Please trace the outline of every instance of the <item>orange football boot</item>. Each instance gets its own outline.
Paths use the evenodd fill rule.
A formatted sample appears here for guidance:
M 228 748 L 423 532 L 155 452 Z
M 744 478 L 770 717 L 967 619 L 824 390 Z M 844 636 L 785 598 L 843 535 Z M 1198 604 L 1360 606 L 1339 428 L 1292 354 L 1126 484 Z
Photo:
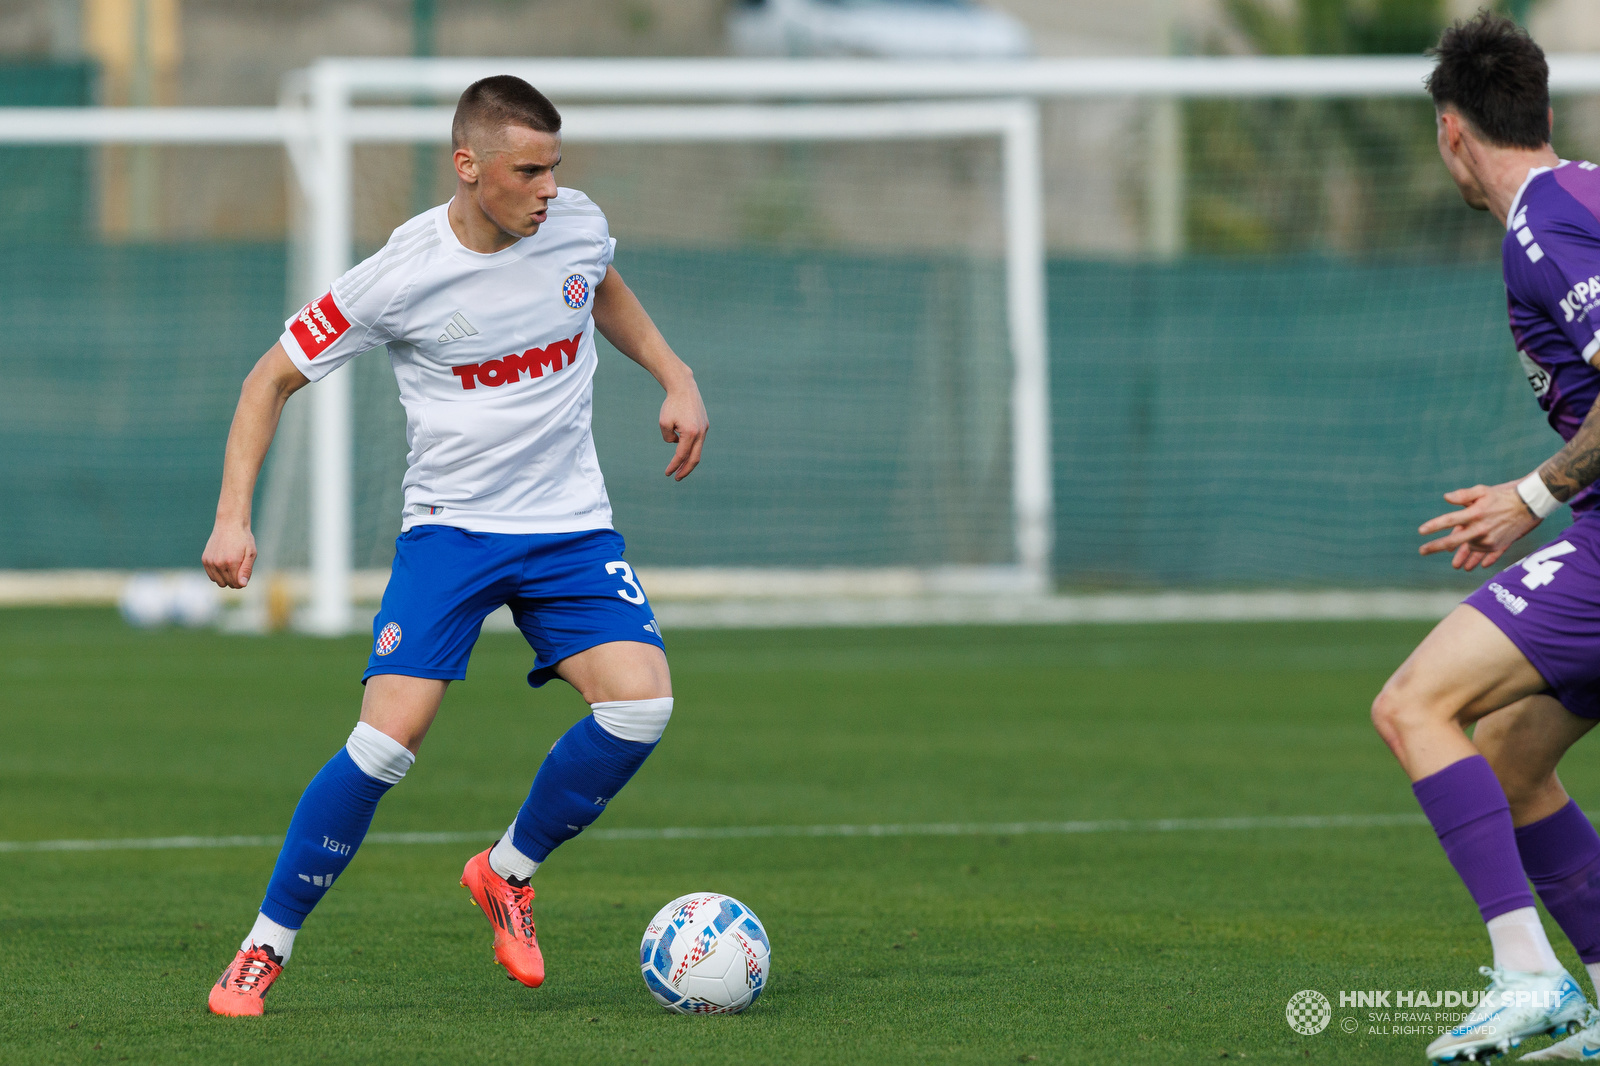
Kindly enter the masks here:
M 474 904 L 480 907 L 494 930 L 494 952 L 497 963 L 506 968 L 509 977 L 529 987 L 537 987 L 542 984 L 545 974 L 543 958 L 537 942 L 531 908 L 536 893 L 529 885 L 513 885 L 495 873 L 488 862 L 490 848 L 468 860 L 460 883 L 469 890 Z
M 258 1016 L 264 1013 L 264 998 L 273 983 L 282 972 L 283 959 L 267 945 L 240 951 L 210 991 L 208 1005 L 211 1012 L 226 1016 Z

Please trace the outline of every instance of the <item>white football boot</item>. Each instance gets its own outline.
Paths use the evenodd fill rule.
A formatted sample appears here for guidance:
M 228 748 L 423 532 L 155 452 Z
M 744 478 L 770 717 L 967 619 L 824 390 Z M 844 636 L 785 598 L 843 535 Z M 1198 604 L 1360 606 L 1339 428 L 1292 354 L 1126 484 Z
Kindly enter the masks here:
M 1570 1060 L 1586 1060 L 1600 1058 L 1600 1011 L 1591 1007 L 1584 1023 L 1584 1028 L 1547 1048 L 1522 1056 L 1522 1060 L 1541 1061 Z
M 1463 1060 L 1481 1061 L 1509 1051 L 1530 1036 L 1547 1033 L 1554 1035 L 1587 1020 L 1591 1009 L 1580 989 L 1564 970 L 1544 972 L 1520 972 L 1480 966 L 1480 972 L 1491 979 L 1487 991 L 1464 1020 L 1431 1043 L 1426 1052 L 1430 1062 L 1439 1063 Z

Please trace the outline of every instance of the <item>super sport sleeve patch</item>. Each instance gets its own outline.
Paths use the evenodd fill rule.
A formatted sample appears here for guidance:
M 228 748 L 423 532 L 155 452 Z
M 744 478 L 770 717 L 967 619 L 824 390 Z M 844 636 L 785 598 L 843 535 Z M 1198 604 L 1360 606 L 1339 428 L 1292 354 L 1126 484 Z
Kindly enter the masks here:
M 289 330 L 307 360 L 313 360 L 325 351 L 350 328 L 350 323 L 338 308 L 333 296 L 331 292 L 307 304 L 289 324 Z

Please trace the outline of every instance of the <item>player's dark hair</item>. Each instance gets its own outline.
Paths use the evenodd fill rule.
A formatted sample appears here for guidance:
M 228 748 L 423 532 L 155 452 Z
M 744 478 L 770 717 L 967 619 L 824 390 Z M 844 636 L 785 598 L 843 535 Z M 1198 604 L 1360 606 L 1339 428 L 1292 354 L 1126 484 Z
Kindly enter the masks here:
M 1438 110 L 1453 106 L 1487 141 L 1499 147 L 1540 148 L 1550 141 L 1548 69 L 1544 53 L 1524 29 L 1508 18 L 1485 10 L 1470 20 L 1456 22 L 1445 29 L 1436 46 L 1428 51 L 1438 62 L 1425 82 Z
M 542 133 L 555 134 L 561 130 L 561 116 L 550 100 L 524 80 L 509 74 L 483 78 L 469 86 L 460 97 L 452 123 L 452 144 L 457 150 L 467 144 L 470 132 L 474 130 L 498 130 L 508 125 L 522 126 Z

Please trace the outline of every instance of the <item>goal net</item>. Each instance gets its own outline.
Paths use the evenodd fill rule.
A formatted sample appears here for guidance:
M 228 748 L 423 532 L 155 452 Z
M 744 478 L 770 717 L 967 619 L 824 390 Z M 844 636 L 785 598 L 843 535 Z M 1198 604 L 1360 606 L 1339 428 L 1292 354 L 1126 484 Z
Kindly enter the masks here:
M 1058 67 L 1020 65 L 1030 84 L 948 87 L 968 104 L 881 104 L 934 92 L 914 71 L 892 90 L 857 80 L 829 93 L 760 86 L 600 92 L 626 63 L 576 79 L 558 64 L 569 129 L 559 180 L 602 205 L 618 240 L 617 266 L 698 376 L 714 423 L 704 466 L 682 484 L 665 479 L 656 383 L 605 344 L 596 381 L 595 435 L 618 523 L 653 595 L 869 594 L 1030 588 L 1042 560 L 1056 589 L 1458 589 L 1476 580 L 1416 554 L 1415 526 L 1442 509 L 1444 490 L 1523 475 L 1555 448 L 1506 330 L 1496 223 L 1463 207 L 1438 161 L 1418 63 L 1392 75 L 1284 60 L 1264 88 L 1241 75 L 1210 84 L 1182 64 L 1110 65 L 1050 81 Z M 0 548 L 3 573 L 193 567 L 210 526 L 223 440 L 240 379 L 296 306 L 339 271 L 316 259 L 319 207 L 294 176 L 325 131 L 316 114 L 78 119 L 0 107 L 0 151 L 16 158 L 13 174 L 81 172 L 81 192 L 64 208 L 60 189 L 18 191 L 20 208 L 0 244 L 9 355 L 0 360 L 0 479 L 16 513 Z M 420 78 L 350 107 L 345 265 L 377 248 L 396 224 L 449 196 L 446 87 Z M 381 350 L 347 367 L 349 480 L 338 499 L 347 549 L 335 599 L 370 601 L 381 591 L 399 519 L 405 420 Z M 315 607 L 321 535 L 315 463 L 321 382 L 290 402 L 257 502 L 257 534 L 282 607 Z M 735 98 L 789 102 L 742 107 L 799 127 L 827 108 L 902 108 L 907 125 L 833 137 L 683 118 Z M 1600 75 L 1556 56 L 1556 148 L 1569 159 L 1600 156 Z M 1014 119 L 1003 116 L 1009 92 L 1039 100 L 1034 184 L 1042 194 L 1044 247 L 1017 254 Z M 1019 434 L 1018 322 L 1048 323 L 1048 372 L 1030 395 L 1047 417 Z M 1019 316 L 1015 274 L 1030 254 L 1046 261 L 1044 314 Z M 916 126 L 930 111 L 996 108 L 963 128 Z M 1045 444 L 1042 492 L 1022 459 Z M 807 67 L 817 79 L 880 67 Z M 647 122 L 639 101 L 671 97 Z M 648 68 L 631 85 L 664 82 Z M 1529 547 L 1559 531 L 1551 519 Z
M 671 451 L 657 427 L 662 391 L 650 376 L 603 342 L 595 385 L 595 436 L 618 525 L 649 584 L 681 594 L 769 594 L 778 586 L 813 592 L 821 579 L 846 595 L 938 589 L 1041 593 L 1048 585 L 1048 438 L 1045 424 L 1043 281 L 1033 107 L 1016 101 L 991 103 L 570 109 L 558 181 L 588 194 L 605 210 L 617 245 L 616 267 L 699 378 L 714 426 L 703 466 L 681 484 L 662 476 Z M 349 218 L 356 254 L 372 250 L 413 213 L 447 200 L 453 191 L 446 109 L 355 109 Z M 349 368 L 353 474 L 347 499 L 355 586 L 371 595 L 392 555 L 406 447 L 396 385 L 387 361 L 370 355 Z M 262 526 L 264 570 L 311 573 L 313 591 L 329 580 L 318 571 L 316 466 L 287 443 L 269 473 Z M 303 441 L 310 411 L 285 432 Z M 1033 428 L 1025 441 L 1015 429 L 1018 410 Z M 311 625 L 339 629 L 333 615 L 319 615 Z M 308 242 L 320 236 L 308 204 Z

